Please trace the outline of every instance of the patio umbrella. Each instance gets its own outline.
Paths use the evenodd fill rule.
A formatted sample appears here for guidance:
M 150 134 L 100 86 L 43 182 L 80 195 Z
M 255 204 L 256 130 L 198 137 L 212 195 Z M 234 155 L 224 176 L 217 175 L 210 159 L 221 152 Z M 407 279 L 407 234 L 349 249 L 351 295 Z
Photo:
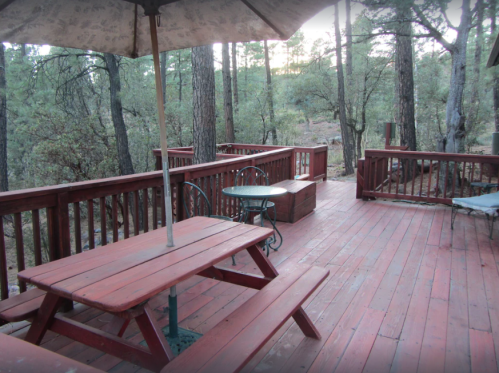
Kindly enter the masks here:
M 211 44 L 217 42 L 242 42 L 255 40 L 274 39 L 286 40 L 294 34 L 302 24 L 325 7 L 333 4 L 340 0 L 131 0 L 0 0 L 0 42 L 42 44 L 103 52 L 134 58 L 146 55 L 153 54 L 163 170 L 166 219 L 168 246 L 173 246 L 171 193 L 168 166 L 167 141 L 159 63 L 159 52 Z
M 167 235 L 167 246 L 174 246 L 172 227 L 172 209 L 165 119 L 159 60 L 159 52 L 200 46 L 220 42 L 243 42 L 255 40 L 286 40 L 296 32 L 304 22 L 327 6 L 334 4 L 340 0 L 0 0 L 0 42 L 42 44 L 103 52 L 134 58 L 146 55 L 153 54 L 163 172 Z M 176 312 L 170 315 L 171 327 L 170 334 L 176 335 Z M 170 309 L 176 309 L 176 289 L 172 287 Z

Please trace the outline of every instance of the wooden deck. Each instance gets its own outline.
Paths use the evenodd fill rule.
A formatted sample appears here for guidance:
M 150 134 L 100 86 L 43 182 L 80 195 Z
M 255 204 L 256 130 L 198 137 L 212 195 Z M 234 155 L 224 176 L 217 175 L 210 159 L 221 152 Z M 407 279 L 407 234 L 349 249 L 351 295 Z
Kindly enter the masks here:
M 499 228 L 494 231 L 494 240 L 489 240 L 487 223 L 482 215 L 468 217 L 464 212 L 458 215 L 453 232 L 450 228 L 451 208 L 386 201 L 363 201 L 354 199 L 356 184 L 328 181 L 317 186 L 317 210 L 297 223 L 279 225 L 285 241 L 279 252 L 271 253 L 272 262 L 279 268 L 295 262 L 303 262 L 329 268 L 331 274 L 304 306 L 323 336 L 319 341 L 306 338 L 291 320 L 277 333 L 242 371 L 251 372 L 497 372 L 499 347 Z M 252 290 L 198 277 L 178 285 L 180 326 L 204 334 L 254 294 Z M 48 331 L 42 347 L 109 372 L 145 372 L 137 367 Z M 100 328 L 110 320 L 110 316 L 77 304 L 72 312 L 74 319 Z M 167 325 L 167 291 L 152 300 L 160 325 Z M 250 272 L 257 270 L 247 254 L 237 256 L 237 268 Z M 22 338 L 27 331 L 24 323 L 4 327 L 2 331 Z M 130 325 L 125 334 L 132 340 L 138 342 L 143 339 L 136 325 Z

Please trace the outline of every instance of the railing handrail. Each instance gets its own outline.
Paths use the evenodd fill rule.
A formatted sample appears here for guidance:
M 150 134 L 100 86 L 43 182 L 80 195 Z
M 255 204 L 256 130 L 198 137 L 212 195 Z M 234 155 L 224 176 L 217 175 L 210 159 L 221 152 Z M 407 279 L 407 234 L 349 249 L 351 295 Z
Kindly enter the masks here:
M 162 176 L 162 171 L 151 171 L 149 172 L 92 180 L 35 188 L 23 189 L 0 193 L 0 207 L 3 202 L 18 200 L 24 198 L 37 197 L 68 192 L 80 191 L 84 189 L 102 188 L 122 184 L 135 183 L 139 181 L 154 179 Z M 201 170 L 205 171 L 221 167 L 226 167 L 236 163 L 241 162 L 243 157 L 234 157 L 234 159 L 230 159 L 219 161 L 175 168 L 170 170 L 171 177 L 188 172 L 192 173 Z M 290 148 L 284 148 L 267 152 L 244 156 L 245 160 L 249 161 L 259 159 L 292 151 Z
M 439 161 L 446 161 L 467 162 L 475 160 L 479 163 L 488 163 L 499 164 L 499 156 L 489 155 L 469 154 L 453 153 L 431 152 L 408 151 L 392 150 L 365 150 L 365 157 L 395 158 L 412 159 L 422 159 Z

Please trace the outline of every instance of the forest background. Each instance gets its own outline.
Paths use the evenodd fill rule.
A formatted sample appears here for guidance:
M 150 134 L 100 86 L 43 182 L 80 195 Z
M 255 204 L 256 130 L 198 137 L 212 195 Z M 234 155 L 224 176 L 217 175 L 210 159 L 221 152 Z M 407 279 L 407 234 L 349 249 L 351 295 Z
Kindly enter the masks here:
M 310 145 L 310 141 L 330 145 L 330 163 L 342 164 L 342 174 L 350 174 L 366 148 L 382 148 L 384 144 L 384 127 L 386 122 L 397 123 L 397 137 L 412 150 L 470 152 L 476 144 L 490 144 L 491 133 L 499 129 L 499 72 L 495 69 L 485 69 L 485 64 L 496 37 L 496 0 L 456 1 L 364 0 L 354 4 L 356 11 L 352 17 L 350 0 L 344 0 L 331 11 L 330 32 L 312 41 L 300 30 L 286 42 L 258 42 L 224 45 L 209 67 L 213 72 L 214 90 L 202 92 L 195 84 L 199 71 L 199 49 L 166 52 L 160 55 L 169 147 L 190 146 L 194 144 L 197 114 L 192 100 L 201 97 L 215 102 L 213 138 L 218 143 L 231 142 L 257 144 Z M 0 191 L 11 190 L 95 179 L 154 170 L 156 164 L 151 150 L 159 147 L 159 129 L 157 123 L 152 57 L 144 57 L 134 60 L 113 55 L 51 47 L 48 54 L 36 45 L 0 45 Z M 338 8 L 346 9 L 340 16 Z M 319 123 L 322 130 L 314 130 Z

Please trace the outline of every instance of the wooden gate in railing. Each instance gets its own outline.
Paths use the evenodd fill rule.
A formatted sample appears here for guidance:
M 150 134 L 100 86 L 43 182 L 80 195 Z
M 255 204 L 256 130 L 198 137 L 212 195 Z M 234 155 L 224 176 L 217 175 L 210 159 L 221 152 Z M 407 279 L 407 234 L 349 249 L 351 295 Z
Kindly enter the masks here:
M 15 284 L 17 271 L 74 254 L 156 229 L 165 224 L 164 200 L 162 194 L 163 179 L 160 171 L 68 184 L 0 193 L 0 299 L 8 298 L 9 270 L 11 266 L 10 282 Z M 213 209 L 213 214 L 236 217 L 239 212 L 238 202 L 222 195 L 221 190 L 225 187 L 234 185 L 234 181 L 237 171 L 246 166 L 258 166 L 271 175 L 271 182 L 275 183 L 292 177 L 294 154 L 293 149 L 286 148 L 205 164 L 173 168 L 170 173 L 171 179 L 174 218 L 178 222 L 185 217 L 179 191 L 184 181 L 190 181 L 201 187 L 208 197 Z M 19 283 L 20 291 L 25 291 L 26 287 L 24 283 Z M 99 235 L 95 238 L 96 226 Z
M 476 182 L 497 183 L 499 178 L 499 156 L 476 155 L 468 154 L 420 152 L 385 150 L 366 150 L 364 159 L 359 160 L 357 179 L 357 198 L 388 198 L 451 204 L 454 197 L 467 197 L 480 192 L 479 188 L 473 189 L 471 183 Z

